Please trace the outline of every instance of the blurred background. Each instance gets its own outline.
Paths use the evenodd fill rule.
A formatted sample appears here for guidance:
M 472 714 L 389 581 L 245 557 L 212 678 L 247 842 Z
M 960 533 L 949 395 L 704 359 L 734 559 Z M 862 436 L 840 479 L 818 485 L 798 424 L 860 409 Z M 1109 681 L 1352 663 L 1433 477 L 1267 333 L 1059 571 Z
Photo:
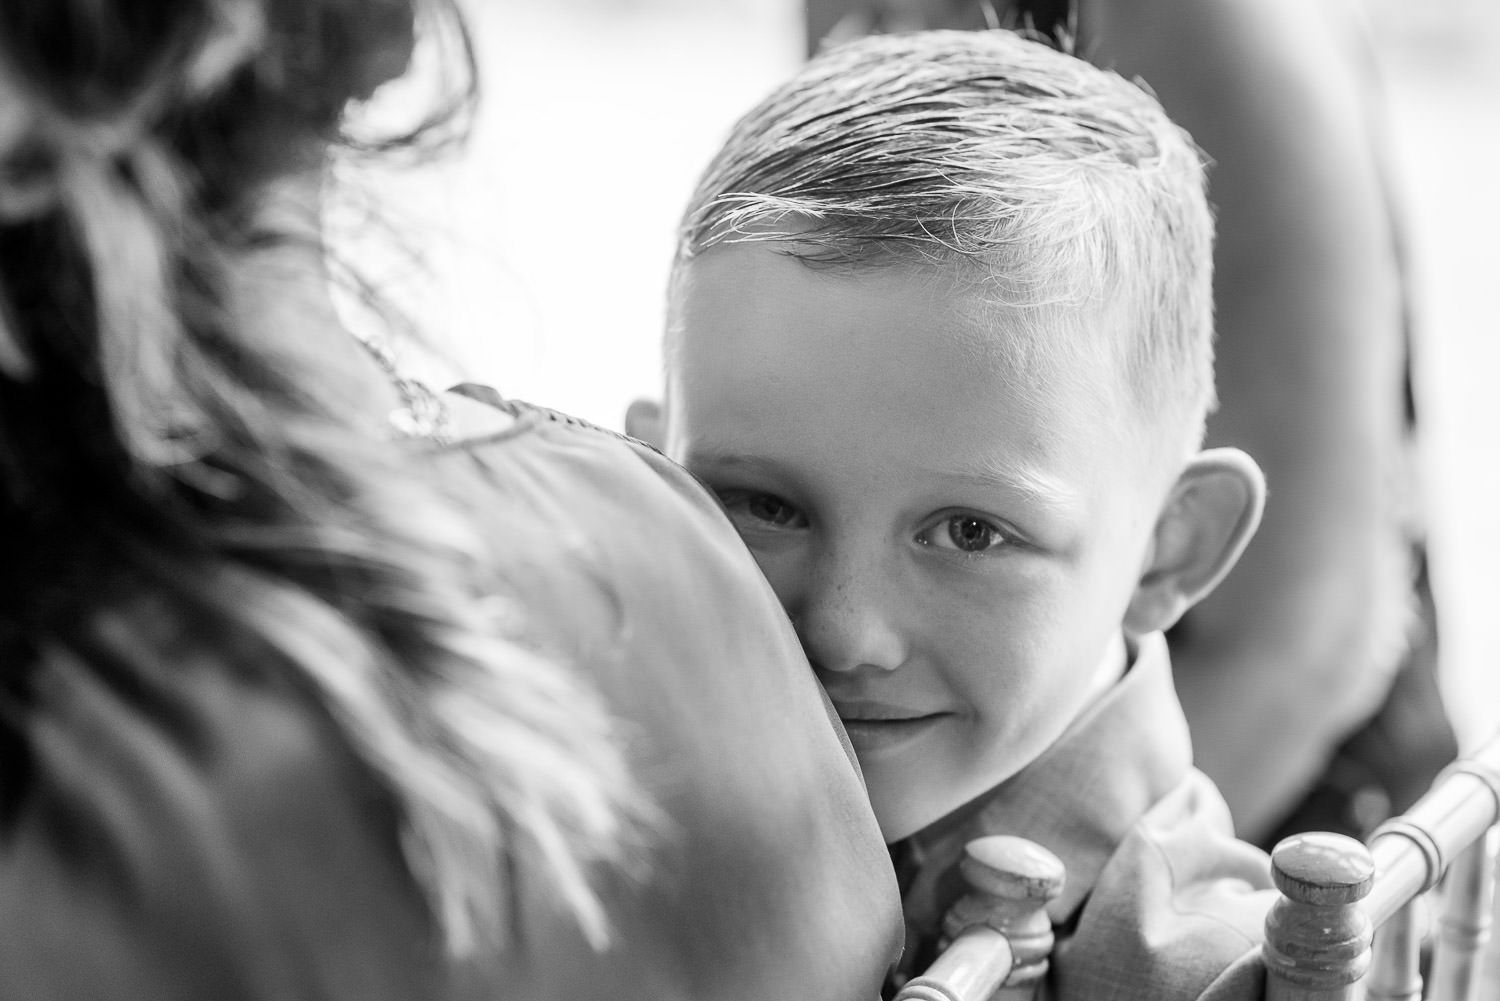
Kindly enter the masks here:
M 349 226 L 348 253 L 409 313 L 417 318 L 427 347 L 399 346 L 403 362 L 439 384 L 461 378 L 489 382 L 504 391 L 618 429 L 631 398 L 658 393 L 663 296 L 677 218 L 696 178 L 734 119 L 800 63 L 805 49 L 802 8 L 796 0 L 472 0 L 472 14 L 483 75 L 483 102 L 471 142 L 461 154 L 417 175 L 360 179 L 396 197 L 385 218 L 398 240 Z M 1384 72 L 1398 184 L 1409 214 L 1418 298 L 1417 383 L 1423 409 L 1425 501 L 1429 506 L 1435 582 L 1441 618 L 1445 692 L 1465 747 L 1500 726 L 1500 644 L 1491 641 L 1500 618 L 1500 327 L 1493 304 L 1500 279 L 1500 188 L 1492 181 L 1500 155 L 1500 4 L 1493 0 L 1363 0 Z

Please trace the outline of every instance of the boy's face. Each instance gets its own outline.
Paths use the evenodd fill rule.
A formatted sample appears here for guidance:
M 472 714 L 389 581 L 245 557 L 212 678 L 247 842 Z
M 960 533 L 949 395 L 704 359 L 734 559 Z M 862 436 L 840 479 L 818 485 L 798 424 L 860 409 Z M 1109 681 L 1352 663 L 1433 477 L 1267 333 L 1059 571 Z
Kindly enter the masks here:
M 666 448 L 715 490 L 788 612 L 851 737 L 888 841 L 913 833 L 1014 774 L 1046 748 L 1090 699 L 1145 561 L 1165 490 L 1123 424 L 1110 364 L 1072 353 L 1062 376 L 1040 377 L 1001 348 L 1021 337 L 1015 317 L 937 273 L 886 267 L 855 273 L 813 270 L 765 243 L 712 249 L 687 266 L 672 307 L 676 330 L 668 393 Z M 1097 343 L 1088 330 L 1058 334 Z

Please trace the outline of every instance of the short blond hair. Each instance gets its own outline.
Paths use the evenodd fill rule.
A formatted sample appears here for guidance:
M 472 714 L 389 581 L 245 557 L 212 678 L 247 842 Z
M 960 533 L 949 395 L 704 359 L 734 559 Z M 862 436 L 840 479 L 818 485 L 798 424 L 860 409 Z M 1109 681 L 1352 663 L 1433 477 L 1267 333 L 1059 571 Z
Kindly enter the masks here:
M 726 242 L 776 241 L 812 267 L 854 267 L 968 263 L 985 294 L 1034 318 L 1039 333 L 1055 329 L 1046 318 L 1109 307 L 1126 335 L 1113 340 L 1132 398 L 1144 412 L 1163 418 L 1196 449 L 1213 404 L 1212 217 L 1206 197 L 1204 158 L 1143 87 L 1011 31 L 979 32 L 937 31 L 865 38 L 828 50 L 740 119 L 693 194 L 681 228 L 673 281 L 694 256 Z M 1036 349 L 1059 351 L 1042 335 Z

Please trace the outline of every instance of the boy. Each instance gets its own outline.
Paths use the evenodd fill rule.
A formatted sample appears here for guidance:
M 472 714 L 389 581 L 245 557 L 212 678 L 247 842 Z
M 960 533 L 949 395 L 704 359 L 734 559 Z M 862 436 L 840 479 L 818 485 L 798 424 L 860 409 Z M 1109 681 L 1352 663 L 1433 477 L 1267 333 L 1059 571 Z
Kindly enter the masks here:
M 1067 887 L 1049 909 L 1057 937 L 1048 984 L 1053 998 L 1259 998 L 1254 952 L 1271 895 L 1265 855 L 1231 837 L 1227 808 L 1209 781 L 1195 770 L 1161 632 L 1220 581 L 1255 529 L 1265 489 L 1257 466 L 1238 450 L 1199 451 L 1212 393 L 1211 223 L 1198 151 L 1139 87 L 1008 32 L 936 33 L 864 39 L 821 56 L 744 118 L 710 167 L 689 208 L 671 286 L 665 410 L 633 407 L 631 433 L 657 438 L 715 491 L 782 601 L 849 734 L 901 877 L 909 934 L 906 975 L 930 961 L 942 916 L 957 891 L 952 867 L 966 841 L 984 833 L 1018 834 L 1052 849 L 1067 866 Z

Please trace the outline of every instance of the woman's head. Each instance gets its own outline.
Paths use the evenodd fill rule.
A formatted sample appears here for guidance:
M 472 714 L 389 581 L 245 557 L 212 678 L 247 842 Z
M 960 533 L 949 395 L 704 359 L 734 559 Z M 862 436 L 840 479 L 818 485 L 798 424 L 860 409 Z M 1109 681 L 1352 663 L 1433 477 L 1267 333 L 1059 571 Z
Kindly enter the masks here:
M 594 697 L 554 664 L 520 647 L 504 629 L 503 540 L 478 539 L 467 514 L 477 489 L 455 477 L 439 483 L 418 457 L 339 404 L 366 375 L 355 364 L 307 365 L 306 341 L 346 338 L 331 312 L 276 310 L 277 287 L 322 287 L 316 231 L 288 232 L 266 208 L 285 179 L 301 177 L 321 163 L 329 142 L 380 148 L 417 144 L 428 130 L 371 143 L 342 135 L 344 109 L 408 66 L 420 21 L 464 32 L 447 0 L 10 0 L 0 5 L 0 553 L 0 746 L 33 773 L 0 784 L 0 847 L 37 790 L 57 785 L 44 756 L 26 753 L 50 713 L 48 678 L 59 652 L 94 667 L 110 652 L 78 647 L 89 623 L 109 617 L 107 641 L 162 673 L 124 686 L 135 711 L 152 720 L 151 688 L 173 685 L 174 653 L 184 642 L 220 651 L 219 669 L 291 694 L 324 722 L 388 797 L 406 867 L 429 910 L 435 935 L 451 947 L 498 942 L 508 916 L 511 872 L 529 871 L 594 934 L 604 929 L 587 877 L 589 860 L 612 855 L 623 815 L 624 770 Z M 172 619 L 171 628 L 127 614 L 145 594 Z M 245 285 L 244 276 L 270 258 L 286 273 Z M 433 117 L 464 109 L 472 87 Z M 265 254 L 293 243 L 314 253 Z
M 4 231 L 0 276 L 0 371 L 23 383 L 46 374 L 46 355 L 104 389 L 126 452 L 150 464 L 178 461 L 205 421 L 174 387 L 195 341 L 234 323 L 231 289 L 242 252 L 287 236 L 264 225 L 262 199 L 281 179 L 313 170 L 341 136 L 344 109 L 406 69 L 421 15 L 463 40 L 462 24 L 443 0 L 164 0 L 154 3 L 101 3 L 88 0 L 17 0 L 0 8 L 0 226 Z M 415 143 L 428 132 L 422 128 L 375 145 Z M 57 385 L 37 386 L 50 400 L 73 395 Z M 472 94 L 472 85 L 461 88 L 459 106 Z M 3 458 L 22 462 L 12 447 Z
M 287 168 L 308 141 L 334 140 L 347 102 L 369 97 L 381 83 L 404 72 L 411 54 L 418 15 L 437 8 L 426 0 L 162 0 L 152 3 L 103 4 L 84 0 L 15 0 L 0 10 L 0 59 L 12 114 L 25 120 L 4 139 L 9 187 L 20 164 L 30 165 L 31 180 L 40 180 L 74 158 L 121 156 L 137 145 L 162 143 L 211 190 L 228 195 Z

